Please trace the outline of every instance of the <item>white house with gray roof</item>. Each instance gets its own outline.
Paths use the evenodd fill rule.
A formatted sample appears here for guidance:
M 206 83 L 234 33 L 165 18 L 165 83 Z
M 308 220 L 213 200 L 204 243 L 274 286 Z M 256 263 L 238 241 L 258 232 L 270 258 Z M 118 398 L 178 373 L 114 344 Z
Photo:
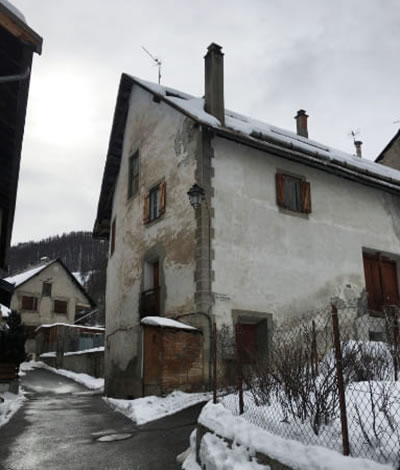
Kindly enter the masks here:
M 12 275 L 5 279 L 9 283 L 14 286 L 14 292 L 11 300 L 10 309 L 20 313 L 23 325 L 28 337 L 25 347 L 27 353 L 36 353 L 35 336 L 35 329 L 41 325 L 60 322 L 69 324 L 73 324 L 79 315 L 90 310 L 95 305 L 83 287 L 70 272 L 59 258 L 53 260 L 45 259 L 38 265 L 32 266 L 17 274 Z
M 385 302 L 398 303 L 398 272 L 400 261 L 400 171 L 331 148 L 308 138 L 307 114 L 301 109 L 296 116 L 297 134 L 224 109 L 223 55 L 219 46 L 211 44 L 205 57 L 205 98 L 198 98 L 123 74 L 120 83 L 94 231 L 94 236 L 110 240 L 106 295 L 106 394 L 114 396 L 140 396 L 143 392 L 144 345 L 142 339 L 141 318 L 150 315 L 170 317 L 201 329 L 204 336 L 204 385 L 209 385 L 211 324 L 216 322 L 217 327 L 240 325 L 255 349 L 262 338 L 266 338 L 273 324 L 329 304 L 331 297 L 358 298 L 367 290 L 370 309 L 380 311 Z M 193 201 L 194 211 L 187 194 L 191 187 L 192 197 L 200 196 L 199 204 Z

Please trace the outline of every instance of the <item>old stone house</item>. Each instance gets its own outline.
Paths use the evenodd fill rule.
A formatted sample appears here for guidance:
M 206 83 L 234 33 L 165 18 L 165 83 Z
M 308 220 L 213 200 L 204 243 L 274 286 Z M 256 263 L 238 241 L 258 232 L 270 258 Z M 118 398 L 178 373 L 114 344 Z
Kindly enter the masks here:
M 7 271 L 7 261 L 13 226 L 23 136 L 33 53 L 41 54 L 42 38 L 28 26 L 22 14 L 7 1 L 0 0 L 0 94 L 1 98 L 0 115 L 0 276 Z M 10 285 L 0 279 L 0 303 L 8 307 L 12 294 L 12 289 Z
M 83 287 L 75 278 L 60 259 L 50 260 L 44 258 L 39 265 L 30 267 L 22 272 L 4 279 L 14 287 L 10 308 L 20 313 L 24 327 L 28 335 L 25 347 L 27 353 L 36 353 L 35 331 L 38 327 L 44 324 L 62 323 L 73 324 L 78 316 L 93 307 L 93 303 Z
M 120 83 L 93 235 L 110 239 L 106 294 L 106 341 L 105 358 L 106 394 L 116 396 L 138 396 L 147 391 L 143 385 L 152 346 L 144 341 L 141 319 L 149 315 L 173 318 L 200 329 L 204 338 L 203 383 L 207 386 L 210 376 L 210 340 L 212 325 L 216 321 L 217 328 L 239 326 L 248 345 L 255 350 L 264 346 L 273 324 L 327 304 L 333 296 L 356 298 L 368 290 L 370 308 L 380 311 L 384 302 L 398 303 L 398 269 L 400 262 L 400 172 L 375 163 L 331 148 L 308 138 L 307 114 L 301 109 L 296 116 L 297 133 L 281 129 L 226 110 L 224 104 L 223 55 L 219 46 L 211 44 L 205 57 L 205 98 L 198 98 L 123 74 Z

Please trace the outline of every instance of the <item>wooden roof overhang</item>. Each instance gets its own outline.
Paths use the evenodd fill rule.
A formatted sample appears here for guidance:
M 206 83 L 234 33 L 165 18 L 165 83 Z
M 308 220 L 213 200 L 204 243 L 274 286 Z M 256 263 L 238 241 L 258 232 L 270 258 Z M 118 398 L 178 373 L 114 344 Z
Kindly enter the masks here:
M 34 52 L 41 53 L 42 39 L 17 16 L 0 2 L 0 206 L 2 224 L 0 224 L 0 269 L 6 269 L 8 249 L 10 244 L 14 217 L 22 144 L 25 122 L 32 58 Z M 5 77 L 14 77 L 14 79 L 1 80 Z M 24 78 L 15 78 L 16 75 Z

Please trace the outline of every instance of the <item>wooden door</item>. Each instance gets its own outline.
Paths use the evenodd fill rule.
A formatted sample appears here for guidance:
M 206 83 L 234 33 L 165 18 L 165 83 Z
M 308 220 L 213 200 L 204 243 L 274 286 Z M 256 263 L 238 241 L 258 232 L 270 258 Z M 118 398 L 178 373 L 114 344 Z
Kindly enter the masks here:
M 255 362 L 257 355 L 257 324 L 249 324 L 239 323 L 237 326 L 237 343 L 239 358 L 243 364 Z

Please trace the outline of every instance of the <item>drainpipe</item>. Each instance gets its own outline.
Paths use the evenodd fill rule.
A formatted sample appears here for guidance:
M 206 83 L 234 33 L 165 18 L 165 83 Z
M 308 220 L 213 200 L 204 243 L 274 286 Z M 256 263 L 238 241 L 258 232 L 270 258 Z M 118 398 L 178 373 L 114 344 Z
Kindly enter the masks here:
M 25 72 L 24 72 L 20 74 L 5 76 L 0 76 L 0 83 L 5 83 L 18 81 L 22 81 L 28 79 L 30 75 L 30 67 L 28 67 Z

